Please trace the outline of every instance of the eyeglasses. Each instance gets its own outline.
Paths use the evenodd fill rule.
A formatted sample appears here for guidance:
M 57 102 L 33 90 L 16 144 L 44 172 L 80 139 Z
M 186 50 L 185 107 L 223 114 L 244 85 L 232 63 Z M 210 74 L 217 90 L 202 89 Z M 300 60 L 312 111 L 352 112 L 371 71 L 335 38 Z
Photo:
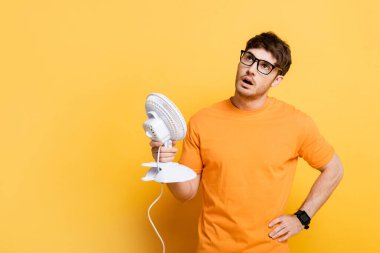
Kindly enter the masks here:
M 248 66 L 252 66 L 257 60 L 257 68 L 258 72 L 263 73 L 261 74 L 267 75 L 271 73 L 272 71 L 273 70 L 277 68 L 280 71 L 282 71 L 282 69 L 275 66 L 269 62 L 264 60 L 257 59 L 251 52 L 243 50 L 241 50 L 240 62 L 245 65 Z

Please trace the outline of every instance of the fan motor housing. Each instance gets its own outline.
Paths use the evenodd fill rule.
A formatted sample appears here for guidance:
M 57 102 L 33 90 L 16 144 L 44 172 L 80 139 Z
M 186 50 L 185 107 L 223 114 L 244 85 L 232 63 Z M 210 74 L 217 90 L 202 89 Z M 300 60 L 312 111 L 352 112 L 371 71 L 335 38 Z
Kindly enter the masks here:
M 148 137 L 154 141 L 160 141 L 164 143 L 169 140 L 170 140 L 170 133 L 166 127 L 163 121 L 159 118 L 152 118 L 145 121 L 143 126 L 146 134 Z

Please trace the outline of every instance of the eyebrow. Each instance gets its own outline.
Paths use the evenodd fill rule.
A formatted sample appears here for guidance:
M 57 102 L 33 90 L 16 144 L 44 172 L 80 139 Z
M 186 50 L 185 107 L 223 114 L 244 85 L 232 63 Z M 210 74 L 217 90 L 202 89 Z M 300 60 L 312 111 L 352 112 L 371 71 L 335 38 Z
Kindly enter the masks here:
M 256 59 L 260 61 L 264 61 L 270 64 L 275 67 L 276 67 L 276 65 L 266 60 L 260 59 L 255 56 L 252 52 L 248 51 L 245 51 L 255 57 Z

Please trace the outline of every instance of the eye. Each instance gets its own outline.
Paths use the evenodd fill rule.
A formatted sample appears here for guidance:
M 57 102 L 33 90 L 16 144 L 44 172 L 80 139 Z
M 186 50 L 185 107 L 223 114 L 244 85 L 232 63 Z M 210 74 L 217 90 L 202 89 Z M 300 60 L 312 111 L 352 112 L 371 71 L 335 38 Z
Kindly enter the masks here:
M 265 62 L 260 62 L 260 67 L 264 69 L 269 70 L 271 69 L 271 65 Z
M 252 61 L 253 60 L 252 56 L 248 54 L 246 54 L 245 58 L 247 59 L 245 60 Z

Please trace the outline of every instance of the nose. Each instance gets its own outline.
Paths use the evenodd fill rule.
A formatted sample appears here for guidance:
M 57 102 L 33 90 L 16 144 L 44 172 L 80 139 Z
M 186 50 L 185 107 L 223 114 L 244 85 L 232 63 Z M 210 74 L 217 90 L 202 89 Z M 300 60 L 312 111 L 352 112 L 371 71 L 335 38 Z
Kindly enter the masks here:
M 246 70 L 247 75 L 251 74 L 256 75 L 257 73 L 257 65 L 258 61 L 256 59 L 255 61 L 251 66 L 247 68 L 247 72 Z

